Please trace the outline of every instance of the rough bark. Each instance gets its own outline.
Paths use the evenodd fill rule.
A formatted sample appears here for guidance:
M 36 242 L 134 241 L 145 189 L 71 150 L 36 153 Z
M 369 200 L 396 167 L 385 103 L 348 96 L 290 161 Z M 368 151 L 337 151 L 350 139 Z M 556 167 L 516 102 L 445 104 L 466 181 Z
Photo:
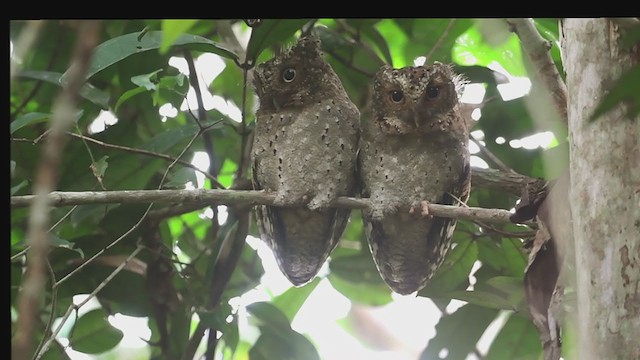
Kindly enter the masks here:
M 570 160 L 571 182 L 570 197 L 575 243 L 578 319 L 579 359 L 636 359 L 640 358 L 640 208 L 640 120 L 638 116 L 632 119 L 626 117 L 626 105 L 622 104 L 591 122 L 587 119 L 614 83 L 625 71 L 638 64 L 638 49 L 623 49 L 619 40 L 622 30 L 608 18 L 591 19 L 565 19 L 562 25 L 562 48 L 568 93 L 568 118 L 570 138 Z

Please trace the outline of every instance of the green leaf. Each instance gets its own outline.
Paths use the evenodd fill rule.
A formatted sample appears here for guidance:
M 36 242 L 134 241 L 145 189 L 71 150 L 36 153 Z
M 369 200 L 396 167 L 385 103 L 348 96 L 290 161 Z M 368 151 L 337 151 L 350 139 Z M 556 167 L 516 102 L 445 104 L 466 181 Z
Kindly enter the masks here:
M 478 247 L 476 242 L 469 239 L 463 239 L 458 242 L 454 249 L 450 250 L 441 266 L 427 286 L 417 293 L 419 296 L 432 297 L 443 297 L 449 292 L 454 290 L 465 289 L 468 287 L 468 281 L 469 275 L 474 264 L 478 257 Z
M 194 168 L 185 167 L 181 167 L 179 170 L 170 172 L 168 176 L 168 180 L 163 187 L 168 188 L 184 188 L 187 183 L 190 182 L 195 186 L 197 185 L 197 179 Z
M 108 93 L 96 88 L 89 83 L 85 83 L 80 90 L 80 95 L 84 98 L 99 106 L 103 109 L 108 109 L 109 96 Z M 39 80 L 48 82 L 62 87 L 64 83 L 63 77 L 64 75 L 60 73 L 47 71 L 32 71 L 26 70 L 18 74 L 18 77 Z
M 239 343 L 240 338 L 239 334 L 238 317 L 234 313 L 232 322 L 227 324 L 222 330 L 223 333 L 222 338 L 224 342 L 224 346 L 223 351 L 227 352 L 228 351 L 231 353 L 226 356 L 222 358 L 232 358 L 235 353 Z
M 397 22 L 393 19 L 384 19 L 375 25 L 377 29 L 383 37 L 390 48 L 389 50 L 392 56 L 393 61 L 388 64 L 392 64 L 396 67 L 403 67 L 409 64 L 413 64 L 413 59 L 405 59 L 404 52 L 408 39 L 407 34 L 402 30 Z
M 523 360 L 536 360 L 541 358 L 541 349 L 538 332 L 529 319 L 525 318 L 514 313 L 504 325 L 492 343 L 487 354 L 483 359 L 490 360 L 500 360 L 504 359 Z
M 262 324 L 267 327 L 278 329 L 280 331 L 291 330 L 289 320 L 286 315 L 275 306 L 268 302 L 255 302 L 246 307 L 247 311 Z
M 363 72 L 367 73 L 367 76 L 375 74 L 385 62 L 375 53 L 366 50 L 361 46 L 354 46 L 353 42 L 346 40 L 342 34 L 327 28 L 319 27 L 315 29 L 322 42 L 322 48 L 326 53 L 339 60 L 339 62 L 347 64 L 358 70 L 350 69 L 347 71 L 351 73 L 356 72 L 359 74 Z
M 160 153 L 164 153 L 179 142 L 192 137 L 198 132 L 199 128 L 195 125 L 187 125 L 169 129 L 157 135 L 141 147 L 146 150 Z
M 488 326 L 498 314 L 497 310 L 487 308 L 470 304 L 467 304 L 460 308 L 452 314 L 443 316 L 436 326 L 436 336 L 430 340 L 425 350 L 421 355 L 420 359 L 424 360 L 433 359 L 440 359 L 439 353 L 444 349 L 448 350 L 447 359 L 465 359 L 467 355 L 475 350 L 476 344 Z
M 136 95 L 146 92 L 148 90 L 142 87 L 137 87 L 132 89 L 131 89 L 122 94 L 115 104 L 114 112 L 117 113 L 119 109 L 120 106 L 125 102 Z
M 623 74 L 619 78 L 603 98 L 591 115 L 588 120 L 593 121 L 605 114 L 623 102 L 628 106 L 627 116 L 631 121 L 640 111 L 640 91 L 638 91 L 637 85 L 640 80 L 640 65 L 637 65 L 632 68 Z
M 63 248 L 75 251 L 76 252 L 83 258 L 84 258 L 84 253 L 81 248 L 76 248 L 74 243 L 60 238 L 54 235 L 50 235 L 50 245 L 54 247 Z
M 107 158 L 108 160 L 109 156 L 106 155 L 101 158 L 101 159 L 94 163 L 92 165 L 95 170 L 95 175 L 100 176 L 98 177 L 103 177 L 105 173 L 108 166 Z
M 184 101 L 189 88 L 189 84 L 185 79 L 185 75 L 180 73 L 180 74 L 173 76 L 166 76 L 161 78 L 158 84 L 158 88 L 154 94 L 155 105 L 163 103 L 161 100 L 165 100 L 178 109 Z
M 283 293 L 274 298 L 271 303 L 282 311 L 290 322 L 292 322 L 295 316 L 310 295 L 320 282 L 320 278 L 315 278 L 313 281 L 301 287 L 292 287 Z
M 522 243 L 520 240 L 511 238 L 502 238 L 501 246 L 504 251 L 505 257 L 508 267 L 510 271 L 509 275 L 516 277 L 524 277 L 524 270 L 528 261 L 528 256 L 524 252 L 522 248 Z
M 262 326 L 264 327 L 260 327 L 261 335 L 249 352 L 249 360 L 269 360 L 273 359 L 286 360 L 297 360 L 301 359 L 308 360 L 319 360 L 320 358 L 314 346 L 306 337 L 294 331 L 282 332 L 277 329 Z
M 187 92 L 189 88 L 189 85 L 184 74 L 180 73 L 174 76 L 165 76 L 159 79 L 159 88 L 164 88 L 171 89 L 184 96 Z
M 360 284 L 366 283 L 380 284 L 382 280 L 370 253 L 368 250 L 363 250 L 359 254 L 351 256 L 343 256 L 336 258 L 332 258 L 329 264 L 331 274 L 336 275 L 347 281 Z
M 263 19 L 259 26 L 253 28 L 247 48 L 246 59 L 252 62 L 256 60 L 263 50 L 272 45 L 283 42 L 289 38 L 305 24 L 310 20 L 308 19 L 288 19 L 284 20 L 270 19 Z
M 12 134 L 16 131 L 23 127 L 33 124 L 40 123 L 47 121 L 51 116 L 51 114 L 34 112 L 32 113 L 28 113 L 15 119 L 14 121 L 10 123 L 10 134 Z
M 221 304 L 220 306 L 216 307 L 215 311 L 199 311 L 197 312 L 200 322 L 211 328 L 222 329 L 227 326 L 226 318 L 232 313 L 232 307 L 228 304 Z
M 12 196 L 22 189 L 28 186 L 29 183 L 28 180 L 23 180 L 23 181 L 19 183 L 19 184 L 12 187 L 11 186 L 10 192 L 10 196 Z
M 100 71 L 132 55 L 138 54 L 147 51 L 161 48 L 164 35 L 162 31 L 150 31 L 143 34 L 137 32 L 124 35 L 108 40 L 96 47 L 91 64 L 86 77 L 88 79 Z M 184 46 L 190 49 L 214 53 L 226 58 L 237 60 L 238 56 L 234 52 L 215 42 L 197 35 L 184 34 L 179 37 L 173 42 L 173 46 Z
M 452 48 L 461 34 L 468 30 L 473 24 L 473 20 L 460 18 L 452 19 L 440 19 L 433 18 L 429 19 L 394 19 L 402 27 L 407 27 L 407 25 L 402 25 L 401 22 L 410 22 L 410 35 L 404 50 L 406 60 L 411 66 L 417 57 L 430 55 L 428 62 L 431 63 L 437 61 L 448 63 L 452 61 Z
M 58 342 L 56 340 L 43 355 L 38 359 L 43 360 L 72 360 L 67 354 L 64 347 Z
M 375 27 L 370 27 L 366 26 L 361 29 L 364 35 L 372 41 L 385 58 L 385 62 L 393 67 L 393 59 L 388 45 L 385 39 Z
M 448 293 L 449 297 L 480 306 L 495 309 L 502 310 L 523 311 L 524 301 L 524 295 L 522 285 L 517 289 L 513 288 L 513 283 L 509 284 L 501 284 L 502 281 L 506 282 L 506 280 L 492 280 L 497 278 L 493 278 L 484 283 L 477 284 L 473 291 L 455 291 Z M 517 281 L 522 282 L 518 279 L 514 279 L 513 282 Z
M 118 345 L 123 337 L 123 333 L 118 329 L 114 328 L 107 320 L 107 314 L 103 309 L 99 308 L 89 312 L 80 317 L 69 340 L 70 346 L 77 351 L 89 354 L 99 354 L 108 351 Z
M 453 59 L 456 63 L 463 65 L 477 65 L 486 66 L 495 61 L 499 62 L 512 76 L 526 76 L 527 72 L 523 62 L 521 47 L 519 39 L 515 34 L 509 32 L 505 42 L 504 40 L 501 44 L 490 45 L 480 32 L 478 24 L 474 26 L 470 27 L 456 40 L 455 45 L 451 50 Z
M 158 76 L 156 75 L 164 69 L 159 69 L 147 74 L 138 75 L 131 78 L 132 83 L 144 88 L 149 91 L 157 89 Z
M 170 19 L 162 20 L 161 27 L 163 32 L 163 36 L 161 45 L 159 49 L 160 53 L 164 54 L 168 51 L 171 46 L 181 35 L 189 30 L 198 20 Z
M 227 188 L 228 188 L 232 185 L 235 178 L 235 172 L 237 169 L 237 163 L 230 158 L 226 158 L 223 163 L 222 167 L 217 178 L 220 183 Z
M 343 279 L 339 276 L 335 274 L 330 274 L 328 278 L 332 286 L 339 292 L 353 302 L 371 306 L 381 306 L 387 304 L 392 301 L 391 292 L 387 285 L 380 280 L 378 283 L 373 283 L 350 282 Z

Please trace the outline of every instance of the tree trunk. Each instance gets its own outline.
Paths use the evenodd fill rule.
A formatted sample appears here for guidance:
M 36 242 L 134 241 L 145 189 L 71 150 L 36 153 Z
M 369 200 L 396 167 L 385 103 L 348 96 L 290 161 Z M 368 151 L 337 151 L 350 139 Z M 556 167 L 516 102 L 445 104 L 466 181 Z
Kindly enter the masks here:
M 562 50 L 568 93 L 568 124 L 570 137 L 571 205 L 575 243 L 578 342 L 580 359 L 640 359 L 640 184 L 640 117 L 628 118 L 626 105 L 621 104 L 593 121 L 588 121 L 595 108 L 619 78 L 628 70 L 639 63 L 637 43 L 634 49 L 624 49 L 619 40 L 623 30 L 609 18 L 591 19 L 565 19 L 562 24 Z

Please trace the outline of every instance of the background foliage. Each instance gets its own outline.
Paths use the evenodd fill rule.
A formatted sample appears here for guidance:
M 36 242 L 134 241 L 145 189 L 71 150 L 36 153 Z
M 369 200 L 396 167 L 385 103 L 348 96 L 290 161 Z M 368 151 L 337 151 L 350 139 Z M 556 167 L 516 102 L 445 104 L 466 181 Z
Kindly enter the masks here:
M 256 101 L 251 88 L 244 85 L 252 65 L 268 59 L 311 27 L 320 34 L 326 57 L 341 78 L 348 93 L 359 107 L 365 104 L 371 76 L 385 62 L 397 67 L 412 65 L 417 56 L 452 64 L 472 82 L 483 84 L 487 101 L 472 131 L 507 167 L 530 177 L 553 178 L 556 174 L 544 172 L 543 157 L 566 160 L 566 134 L 550 127 L 541 129 L 527 109 L 527 96 L 504 101 L 497 87 L 514 79 L 493 70 L 496 62 L 512 76 L 528 77 L 530 68 L 517 39 L 502 20 L 444 19 L 268 19 L 256 24 L 238 20 L 103 20 L 101 43 L 95 53 L 77 114 L 75 132 L 105 143 L 177 157 L 200 128 L 195 121 L 197 110 L 182 110 L 163 121 L 158 109 L 167 103 L 180 110 L 189 87 L 189 78 L 168 64 L 170 58 L 214 53 L 227 65 L 209 86 L 209 91 L 242 109 L 242 123 L 217 110 L 208 110 L 202 126 L 212 126 L 189 147 L 182 159 L 189 162 L 197 151 L 208 152 L 211 165 L 208 171 L 226 188 L 238 183 L 237 175 L 248 176 L 241 152 L 253 126 Z M 267 302 L 254 303 L 247 309 L 260 332 L 253 340 L 238 331 L 238 311 L 227 302 L 257 286 L 264 271 L 255 250 L 245 245 L 215 308 L 207 302 L 224 238 L 238 230 L 239 219 L 232 210 L 224 223 L 201 215 L 206 209 L 191 209 L 150 220 L 59 284 L 60 280 L 86 260 L 119 238 L 140 220 L 147 206 L 110 204 L 55 208 L 52 214 L 50 276 L 42 302 L 37 341 L 51 337 L 50 321 L 63 316 L 76 294 L 89 294 L 141 244 L 145 246 L 135 259 L 95 296 L 102 307 L 66 321 L 63 333 L 72 349 L 89 354 L 100 354 L 115 348 L 124 336 L 106 320 L 114 313 L 151 318 L 150 350 L 154 357 L 179 358 L 196 338 L 198 323 L 222 334 L 215 347 L 219 358 L 284 359 L 319 358 L 312 339 L 291 329 L 290 322 L 319 281 L 291 289 Z M 475 344 L 502 309 L 512 313 L 483 358 L 490 359 L 537 359 L 542 354 L 537 332 L 528 319 L 521 285 L 527 260 L 524 239 L 507 234 L 523 229 L 508 225 L 498 232 L 461 220 L 454 237 L 456 245 L 435 278 L 418 296 L 429 297 L 444 313 L 422 358 L 437 359 L 442 349 L 448 349 L 448 359 L 464 359 L 470 354 L 479 355 Z M 22 68 L 10 90 L 11 195 L 29 194 L 43 143 L 34 141 L 44 134 L 68 66 L 77 34 L 74 21 L 47 21 L 31 51 L 21 61 Z M 66 191 L 157 189 L 169 161 L 72 137 L 65 146 L 57 190 Z M 331 285 L 354 303 L 377 306 L 393 301 L 389 291 L 380 278 L 369 253 L 358 212 L 354 211 L 340 246 L 332 253 L 327 277 Z M 23 274 L 28 208 L 11 209 L 11 294 L 13 321 L 17 296 Z M 510 209 L 515 204 L 517 194 L 474 187 L 469 206 Z M 508 144 L 541 131 L 555 131 L 554 141 L 549 148 L 514 148 Z M 538 29 L 553 45 L 551 51 L 558 68 L 562 68 L 557 45 L 557 19 L 535 19 Z M 187 182 L 195 183 L 195 171 L 188 166 L 176 165 L 163 188 L 184 188 Z M 119 121 L 100 132 L 89 133 L 89 126 L 102 111 L 111 111 Z M 46 359 L 67 358 L 62 345 L 56 341 L 45 354 Z M 11 38 L 14 43 L 26 24 L 22 21 L 11 22 Z M 464 300 L 467 304 L 450 314 L 444 310 L 452 299 Z M 493 167 L 497 165 L 483 153 L 474 154 Z M 469 284 L 473 265 L 482 264 L 474 274 L 475 284 Z M 250 235 L 259 236 L 254 223 L 247 228 Z M 205 188 L 217 188 L 208 178 Z

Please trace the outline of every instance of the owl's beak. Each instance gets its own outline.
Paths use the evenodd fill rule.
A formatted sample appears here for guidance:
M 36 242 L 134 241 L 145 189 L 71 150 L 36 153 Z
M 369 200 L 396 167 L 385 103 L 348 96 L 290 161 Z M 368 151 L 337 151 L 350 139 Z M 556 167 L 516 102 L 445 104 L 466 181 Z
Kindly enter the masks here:
M 412 113 L 414 122 L 416 129 L 419 129 L 421 125 L 421 117 L 419 112 L 417 108 L 417 106 L 413 106 L 412 109 Z
M 281 109 L 281 105 L 278 102 L 275 96 L 274 98 L 273 96 L 272 101 L 273 105 L 277 112 L 278 111 Z

